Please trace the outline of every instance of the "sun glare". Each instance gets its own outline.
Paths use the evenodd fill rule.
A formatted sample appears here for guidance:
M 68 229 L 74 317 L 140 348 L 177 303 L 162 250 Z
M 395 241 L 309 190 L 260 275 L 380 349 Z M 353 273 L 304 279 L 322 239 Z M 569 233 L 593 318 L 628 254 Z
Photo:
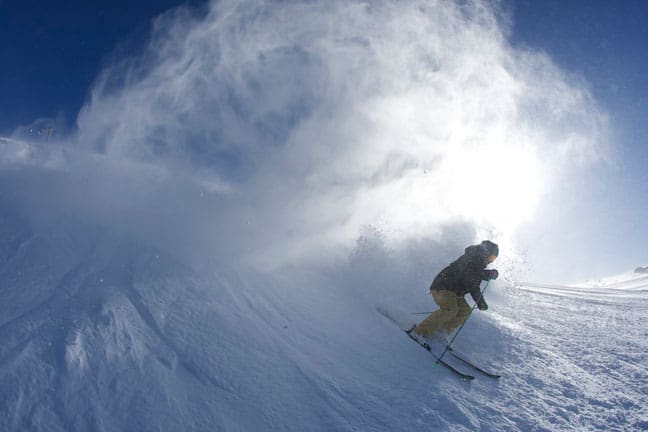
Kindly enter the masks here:
M 436 169 L 429 172 L 414 170 L 383 184 L 375 184 L 363 192 L 356 203 L 356 210 L 352 225 L 356 228 L 367 224 L 378 225 L 396 241 L 427 234 L 432 234 L 445 224 L 457 221 L 469 221 L 474 223 L 479 230 L 495 230 L 501 235 L 509 235 L 522 223 L 532 217 L 542 191 L 541 164 L 532 150 L 507 144 L 491 144 L 479 148 L 453 150 Z
M 446 161 L 445 168 L 448 172 L 450 196 L 450 202 L 454 211 L 466 218 L 490 225 L 503 232 L 510 232 L 533 215 L 542 191 L 541 173 L 540 164 L 532 149 L 504 144 L 493 144 L 477 149 L 463 150 L 452 154 Z

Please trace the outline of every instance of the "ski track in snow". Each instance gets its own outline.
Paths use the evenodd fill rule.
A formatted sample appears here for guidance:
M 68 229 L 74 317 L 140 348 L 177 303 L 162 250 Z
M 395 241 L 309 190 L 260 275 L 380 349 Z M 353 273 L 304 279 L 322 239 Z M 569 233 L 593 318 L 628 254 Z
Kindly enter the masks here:
M 495 320 L 502 334 L 509 335 L 502 362 L 517 369 L 506 382 L 507 391 L 519 401 L 528 399 L 527 393 L 536 397 L 536 405 L 530 400 L 523 406 L 529 418 L 538 418 L 537 429 L 542 430 L 645 430 L 648 426 L 646 371 L 647 351 L 647 329 L 640 324 L 647 318 L 648 296 L 619 285 L 594 289 L 583 289 L 582 294 L 576 287 L 542 286 L 520 286 L 498 309 Z M 506 410 L 506 404 L 501 404 L 499 409 Z M 507 318 L 498 321 L 499 315 Z
M 531 284 L 513 288 L 494 283 L 487 295 L 491 307 L 487 313 L 475 313 L 455 342 L 457 350 L 485 368 L 504 375 L 499 381 L 480 376 L 468 384 L 434 363 L 433 358 L 376 311 L 371 291 L 328 275 L 296 270 L 270 276 L 251 273 L 219 272 L 216 277 L 198 275 L 158 252 L 88 229 L 81 236 L 64 229 L 43 234 L 17 233 L 3 243 L 0 271 L 0 389 L 0 431 L 392 431 L 396 430 L 451 431 L 611 431 L 648 430 L 648 353 L 646 277 L 580 287 Z M 426 307 L 433 305 L 431 299 L 418 291 L 413 295 Z M 448 355 L 446 359 L 462 370 L 471 371 Z

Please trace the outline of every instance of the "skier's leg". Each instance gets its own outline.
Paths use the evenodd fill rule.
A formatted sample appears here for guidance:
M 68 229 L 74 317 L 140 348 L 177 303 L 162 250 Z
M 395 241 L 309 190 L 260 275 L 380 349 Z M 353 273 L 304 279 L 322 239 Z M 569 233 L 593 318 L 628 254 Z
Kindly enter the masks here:
M 458 327 L 468 318 L 471 313 L 472 309 L 468 304 L 463 297 L 457 297 L 456 301 L 457 305 L 457 311 L 455 317 L 445 322 L 444 328 L 449 335 Z
M 454 319 L 458 313 L 457 298 L 456 294 L 450 291 L 441 290 L 443 291 L 433 291 L 432 294 L 435 301 L 440 308 L 440 309 L 432 313 L 415 327 L 415 332 L 423 336 L 429 336 L 436 332 L 440 328 L 448 321 Z

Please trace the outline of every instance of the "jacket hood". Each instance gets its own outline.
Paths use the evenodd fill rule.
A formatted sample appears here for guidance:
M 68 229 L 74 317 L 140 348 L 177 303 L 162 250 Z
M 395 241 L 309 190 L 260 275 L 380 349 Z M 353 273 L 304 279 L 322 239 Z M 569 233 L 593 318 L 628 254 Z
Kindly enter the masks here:
M 476 259 L 480 261 L 485 260 L 488 256 L 493 255 L 498 256 L 499 252 L 499 248 L 498 245 L 488 240 L 486 240 L 477 245 L 472 245 L 465 248 L 465 254 L 471 261 Z
M 487 256 L 493 255 L 498 256 L 499 252 L 499 248 L 497 244 L 488 240 L 485 240 L 481 242 L 480 247 L 482 249 L 484 258 L 489 257 Z

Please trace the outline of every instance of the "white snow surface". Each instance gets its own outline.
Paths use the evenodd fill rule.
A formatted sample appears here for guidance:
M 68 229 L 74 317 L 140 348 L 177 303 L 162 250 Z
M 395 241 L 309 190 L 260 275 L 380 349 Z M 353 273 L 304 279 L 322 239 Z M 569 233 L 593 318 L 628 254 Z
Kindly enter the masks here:
M 612 281 L 579 286 L 516 285 L 500 280 L 487 288 L 488 312 L 475 312 L 455 342 L 456 349 L 484 367 L 503 374 L 499 381 L 478 375 L 473 382 L 463 382 L 446 369 L 434 366 L 432 357 L 375 310 L 384 301 L 412 313 L 436 309 L 426 291 L 434 270 L 415 282 L 393 271 L 386 278 L 379 260 L 366 259 L 359 254 L 337 268 L 287 268 L 267 275 L 241 269 L 216 268 L 208 274 L 192 270 L 165 253 L 133 242 L 107 230 L 68 221 L 37 229 L 5 213 L 0 221 L 0 431 L 590 431 L 648 430 L 648 343 L 646 321 L 648 317 L 647 275 L 632 275 Z

